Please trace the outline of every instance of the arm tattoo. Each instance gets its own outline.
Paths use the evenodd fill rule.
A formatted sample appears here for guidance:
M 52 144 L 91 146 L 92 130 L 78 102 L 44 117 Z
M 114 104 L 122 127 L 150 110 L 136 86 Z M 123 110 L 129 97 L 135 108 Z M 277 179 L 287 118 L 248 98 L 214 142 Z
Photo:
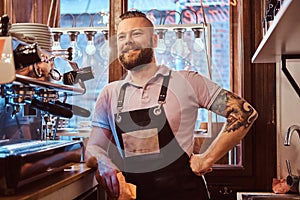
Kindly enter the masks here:
M 213 103 L 211 107 L 211 110 L 217 114 L 218 114 L 227 118 L 227 125 L 225 129 L 226 132 L 229 132 L 234 131 L 238 129 L 242 126 L 246 128 L 250 126 L 254 122 L 257 117 L 257 114 L 254 108 L 246 101 L 240 97 L 235 94 L 225 90 L 222 90 Z

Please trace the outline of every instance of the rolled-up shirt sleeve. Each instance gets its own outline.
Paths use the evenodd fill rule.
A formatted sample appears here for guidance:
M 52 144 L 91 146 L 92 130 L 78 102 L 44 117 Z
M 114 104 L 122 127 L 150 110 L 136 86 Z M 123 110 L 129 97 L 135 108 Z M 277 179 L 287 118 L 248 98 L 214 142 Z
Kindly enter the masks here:
M 214 82 L 202 75 L 201 75 L 197 72 L 192 71 L 188 71 L 186 75 L 188 77 L 186 77 L 194 91 L 196 95 L 196 97 L 198 101 L 199 107 L 201 107 L 209 109 L 217 96 L 220 92 L 222 89 L 218 84 Z
M 103 128 L 108 129 L 110 130 L 109 117 L 110 113 L 109 112 L 110 103 L 109 102 L 108 90 L 108 86 L 105 86 L 102 91 L 99 95 L 96 102 L 93 114 L 92 122 L 92 126 L 95 126 Z

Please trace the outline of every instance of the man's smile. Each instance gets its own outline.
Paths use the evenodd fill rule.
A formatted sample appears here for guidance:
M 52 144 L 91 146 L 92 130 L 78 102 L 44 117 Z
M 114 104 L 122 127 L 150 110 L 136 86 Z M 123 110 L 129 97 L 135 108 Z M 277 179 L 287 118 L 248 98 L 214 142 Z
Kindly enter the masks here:
M 126 49 L 122 50 L 122 53 L 126 53 L 136 51 L 140 49 L 138 48 L 124 48 Z
M 140 50 L 141 49 L 132 49 L 122 52 L 123 55 L 127 57 L 133 56 L 137 54 Z

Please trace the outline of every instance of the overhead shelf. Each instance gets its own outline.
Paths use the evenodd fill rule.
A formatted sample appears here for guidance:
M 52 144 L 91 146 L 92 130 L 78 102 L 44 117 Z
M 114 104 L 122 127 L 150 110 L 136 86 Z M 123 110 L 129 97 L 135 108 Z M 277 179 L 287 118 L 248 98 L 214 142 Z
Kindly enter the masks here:
M 257 49 L 252 58 L 252 63 L 276 63 L 281 57 L 281 55 L 287 55 L 300 54 L 300 4 L 300 0 L 285 0 L 282 5 L 274 20 L 267 31 Z

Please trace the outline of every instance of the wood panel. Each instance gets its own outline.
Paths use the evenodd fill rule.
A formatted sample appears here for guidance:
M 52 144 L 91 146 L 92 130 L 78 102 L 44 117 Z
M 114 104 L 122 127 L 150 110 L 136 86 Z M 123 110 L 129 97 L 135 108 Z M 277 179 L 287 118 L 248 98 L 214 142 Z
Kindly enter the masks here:
M 262 29 L 261 24 L 263 3 L 255 0 L 244 0 L 239 2 L 240 11 L 238 14 L 238 33 L 235 38 L 237 45 L 234 45 L 235 56 L 234 61 L 240 67 L 234 69 L 234 78 L 238 77 L 238 82 L 234 82 L 235 90 L 241 92 L 245 98 L 257 109 L 259 116 L 253 127 L 246 137 L 243 142 L 243 152 L 245 161 L 242 168 L 232 169 L 220 169 L 216 170 L 207 176 L 207 181 L 212 191 L 212 199 L 219 199 L 224 196 L 224 199 L 236 199 L 235 193 L 239 191 L 272 191 L 272 178 L 276 177 L 276 122 L 275 118 L 276 108 L 276 75 L 275 64 L 251 64 L 251 58 L 255 50 L 262 38 Z
M 110 82 L 121 79 L 124 73 L 124 69 L 123 68 L 120 64 L 118 60 L 117 52 L 116 41 L 117 26 L 119 22 L 119 16 L 127 10 L 127 1 L 121 0 L 123 1 L 115 0 L 110 0 L 110 10 L 109 31 L 109 37 L 114 39 L 110 39 L 110 46 L 111 52 L 110 50 L 109 64 L 109 82 Z
M 47 24 L 51 27 L 57 27 L 59 24 L 59 19 L 60 5 L 59 0 L 3 0 L 1 4 L 0 3 L 1 8 L 0 11 L 2 10 L 3 14 L 8 14 L 11 23 L 38 23 Z

